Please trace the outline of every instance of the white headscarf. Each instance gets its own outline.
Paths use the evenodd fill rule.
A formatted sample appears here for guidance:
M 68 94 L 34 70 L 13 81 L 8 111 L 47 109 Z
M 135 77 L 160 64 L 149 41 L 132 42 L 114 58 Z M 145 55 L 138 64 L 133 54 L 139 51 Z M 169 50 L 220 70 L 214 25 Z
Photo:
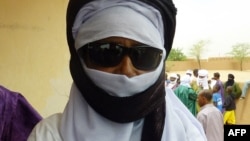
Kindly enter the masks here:
M 84 61 L 82 60 L 83 67 L 85 71 L 92 81 L 98 86 L 103 89 L 111 95 L 115 96 L 124 97 L 132 95 L 143 91 L 156 82 L 164 66 L 163 60 L 164 60 L 166 53 L 164 48 L 163 35 L 163 29 L 161 17 L 160 13 L 152 7 L 138 1 L 131 0 L 127 1 L 121 0 L 104 0 L 100 1 L 95 1 L 88 4 L 78 12 L 75 23 L 73 27 L 73 35 L 75 35 L 75 48 L 78 49 L 87 43 L 102 39 L 113 36 L 123 37 L 135 40 L 141 43 L 149 45 L 163 50 L 163 55 L 162 60 L 158 68 L 151 72 L 130 78 L 125 75 L 120 75 L 108 73 L 88 68 L 84 65 Z M 83 19 L 84 23 L 81 24 Z M 91 11 L 90 9 L 96 9 Z
M 200 86 L 204 89 L 209 89 L 208 80 L 208 71 L 204 69 L 202 69 L 198 71 L 198 76 L 197 80 L 198 86 Z M 203 78 L 200 78 L 201 75 Z
M 168 82 L 167 87 L 172 89 L 175 85 L 176 86 L 178 78 L 177 74 L 175 73 L 171 73 L 169 76 L 169 78 L 176 78 L 173 80 L 169 79 L 169 84 Z
M 190 86 L 191 80 L 191 79 L 190 75 L 186 75 L 188 74 L 184 75 L 185 76 L 181 77 L 180 81 L 180 85 L 188 87 L 192 87 Z

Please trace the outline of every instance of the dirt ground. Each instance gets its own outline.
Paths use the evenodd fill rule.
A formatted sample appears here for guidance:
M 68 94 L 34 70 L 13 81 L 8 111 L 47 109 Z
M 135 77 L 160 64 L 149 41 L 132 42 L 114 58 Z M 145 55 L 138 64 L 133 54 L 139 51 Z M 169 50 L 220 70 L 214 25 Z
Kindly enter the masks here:
M 239 124 L 249 124 L 250 126 L 250 99 L 249 94 L 250 96 L 250 90 L 248 90 L 248 93 L 245 99 L 244 100 L 240 99 L 236 101 L 237 105 L 236 110 L 236 123 Z M 235 81 L 239 83 L 242 89 L 242 87 L 245 81 L 250 80 L 250 70 L 239 71 L 237 70 L 208 70 L 209 72 L 209 78 L 213 77 L 213 73 L 215 72 L 219 72 L 221 76 L 221 79 L 223 82 L 227 80 L 227 76 L 229 73 L 234 74 L 235 78 Z M 185 73 L 185 71 L 172 71 L 167 73 L 177 73 L 181 75 L 184 75 Z

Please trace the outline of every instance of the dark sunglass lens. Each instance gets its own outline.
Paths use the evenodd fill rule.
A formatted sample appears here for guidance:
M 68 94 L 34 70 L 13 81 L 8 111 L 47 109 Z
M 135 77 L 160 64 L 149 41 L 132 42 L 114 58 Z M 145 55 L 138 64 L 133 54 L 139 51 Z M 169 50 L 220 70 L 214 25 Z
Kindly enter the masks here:
M 150 71 L 151 70 L 153 70 L 157 68 L 162 58 L 162 51 L 159 49 L 151 47 L 135 47 L 133 50 L 131 55 L 130 56 L 132 60 L 133 65 L 138 69 Z
M 89 58 L 91 62 L 96 64 L 97 65 L 104 67 L 111 67 L 116 65 L 119 64 L 122 58 L 122 48 L 114 44 L 110 43 L 105 43 L 101 44 L 96 44 L 93 46 L 89 48 L 89 53 L 88 51 Z

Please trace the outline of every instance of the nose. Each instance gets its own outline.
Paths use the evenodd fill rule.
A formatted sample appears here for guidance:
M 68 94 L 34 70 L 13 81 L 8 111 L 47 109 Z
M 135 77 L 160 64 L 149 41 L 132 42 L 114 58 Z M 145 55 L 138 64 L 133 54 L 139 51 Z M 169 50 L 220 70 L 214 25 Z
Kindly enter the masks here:
M 122 60 L 118 66 L 117 70 L 119 74 L 121 74 L 125 75 L 129 77 L 132 77 L 137 75 L 137 73 L 136 69 L 133 65 L 130 58 L 128 57 L 130 56 L 125 55 Z

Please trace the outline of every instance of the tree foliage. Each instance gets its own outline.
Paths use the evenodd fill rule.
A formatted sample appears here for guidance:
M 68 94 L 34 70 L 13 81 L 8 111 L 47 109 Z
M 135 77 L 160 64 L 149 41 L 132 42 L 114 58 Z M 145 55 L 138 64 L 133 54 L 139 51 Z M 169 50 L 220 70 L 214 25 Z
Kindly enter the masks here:
M 206 48 L 204 48 L 205 46 L 208 42 L 209 41 L 201 40 L 199 41 L 192 46 L 189 51 L 189 55 L 193 57 L 197 60 L 200 70 L 201 68 L 201 57 L 202 53 L 206 50 L 203 50 Z
M 182 49 L 178 48 L 172 48 L 169 55 L 167 60 L 170 61 L 183 61 L 187 59 L 187 58 L 182 51 Z
M 246 58 L 246 57 L 250 55 L 250 44 L 246 43 L 239 43 L 234 45 L 233 44 L 232 49 L 228 54 L 232 56 L 240 62 L 240 69 L 242 72 L 243 68 L 243 62 Z

